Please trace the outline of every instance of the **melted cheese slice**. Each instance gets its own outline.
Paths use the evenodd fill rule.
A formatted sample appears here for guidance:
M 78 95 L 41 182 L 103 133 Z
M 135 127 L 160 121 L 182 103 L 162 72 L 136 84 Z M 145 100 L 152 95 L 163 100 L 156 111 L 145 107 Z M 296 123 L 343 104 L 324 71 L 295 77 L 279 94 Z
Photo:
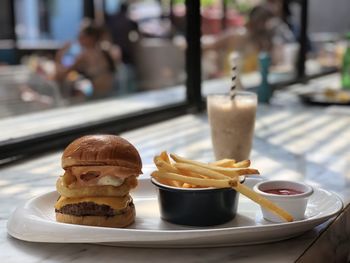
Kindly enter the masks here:
M 120 210 L 125 208 L 132 202 L 132 198 L 128 195 L 127 196 L 121 197 L 85 197 L 73 198 L 69 198 L 62 196 L 58 200 L 55 205 L 55 209 L 61 209 L 63 206 L 71 204 L 75 204 L 85 202 L 91 202 L 95 203 L 99 205 L 107 205 L 111 207 L 115 210 Z

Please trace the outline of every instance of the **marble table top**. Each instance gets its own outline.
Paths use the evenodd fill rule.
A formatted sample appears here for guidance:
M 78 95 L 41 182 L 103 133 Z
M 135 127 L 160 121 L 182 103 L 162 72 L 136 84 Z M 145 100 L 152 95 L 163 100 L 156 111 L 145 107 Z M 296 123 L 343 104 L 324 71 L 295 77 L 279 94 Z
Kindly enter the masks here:
M 60 165 L 60 151 L 0 169 L 0 262 L 150 262 L 233 262 L 309 262 L 310 258 L 317 262 L 345 262 L 349 259 L 350 216 L 347 206 L 350 202 L 350 153 L 350 115 L 330 113 L 327 108 L 306 108 L 297 103 L 291 92 L 278 92 L 272 106 L 259 106 L 257 117 L 254 145 L 251 157 L 253 163 L 266 177 L 302 180 L 314 186 L 324 188 L 337 193 L 344 202 L 345 208 L 341 215 L 328 221 L 300 236 L 289 240 L 267 244 L 217 248 L 175 249 L 123 248 L 86 244 L 63 244 L 22 242 L 11 237 L 6 233 L 6 223 L 9 216 L 18 204 L 32 197 L 55 189 L 55 181 L 62 172 Z M 207 119 L 205 114 L 199 115 L 188 115 L 125 133 L 121 135 L 131 141 L 139 150 L 144 164 L 150 164 L 154 155 L 165 149 L 187 157 L 205 161 L 213 159 Z M 290 101 L 287 105 L 283 100 Z

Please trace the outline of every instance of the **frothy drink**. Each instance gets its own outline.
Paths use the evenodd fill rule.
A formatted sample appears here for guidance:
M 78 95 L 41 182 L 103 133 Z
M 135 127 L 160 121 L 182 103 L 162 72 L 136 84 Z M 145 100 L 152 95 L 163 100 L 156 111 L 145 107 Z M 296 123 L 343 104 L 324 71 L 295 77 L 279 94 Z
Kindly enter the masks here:
M 225 158 L 231 158 L 240 161 L 245 159 L 249 159 L 253 139 L 255 119 L 257 104 L 257 98 L 254 93 L 246 92 L 238 92 L 233 101 L 229 95 L 212 95 L 208 96 L 208 115 L 211 128 L 211 135 L 215 156 L 217 160 Z

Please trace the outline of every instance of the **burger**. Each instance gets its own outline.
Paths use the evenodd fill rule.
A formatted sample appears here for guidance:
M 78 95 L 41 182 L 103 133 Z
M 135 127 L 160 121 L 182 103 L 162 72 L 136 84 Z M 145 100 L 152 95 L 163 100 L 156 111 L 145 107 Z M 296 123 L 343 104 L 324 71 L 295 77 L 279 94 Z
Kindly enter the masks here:
M 63 176 L 58 178 L 56 185 L 57 190 L 60 195 L 55 205 L 56 221 L 66 223 L 95 226 L 112 227 L 125 227 L 133 223 L 135 218 L 135 208 L 129 191 L 137 186 L 137 178 L 142 172 L 142 164 L 140 156 L 135 147 L 128 141 L 118 136 L 110 135 L 90 135 L 79 138 L 67 146 L 62 155 L 62 167 L 65 171 Z

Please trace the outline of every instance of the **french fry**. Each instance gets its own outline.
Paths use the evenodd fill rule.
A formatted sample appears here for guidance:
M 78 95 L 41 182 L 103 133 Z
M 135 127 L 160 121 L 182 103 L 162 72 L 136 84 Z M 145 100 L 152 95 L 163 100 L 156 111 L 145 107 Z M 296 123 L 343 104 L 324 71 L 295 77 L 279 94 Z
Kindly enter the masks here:
M 206 166 L 206 168 L 216 171 L 228 176 L 233 177 L 239 176 L 242 175 L 247 175 L 247 176 L 255 174 L 259 174 L 259 172 L 257 169 L 249 168 L 232 168 L 218 167 L 214 167 Z
M 166 163 L 165 161 L 159 159 L 155 161 L 157 167 L 159 171 L 169 172 L 173 173 L 177 173 L 179 174 L 181 173 L 188 176 L 200 178 L 204 178 L 206 177 L 199 174 L 192 172 L 188 171 L 184 171 L 180 172 L 174 165 Z
M 238 182 L 237 186 L 233 187 L 234 189 L 247 197 L 258 204 L 274 213 L 288 222 L 294 221 L 293 220 L 293 218 L 288 212 L 274 204 L 274 203 L 262 196 L 256 193 L 252 190 L 246 186 L 239 183 Z
M 183 185 L 181 183 L 175 180 L 172 180 L 171 182 L 173 186 L 177 187 L 181 187 Z
M 182 187 L 185 188 L 193 188 L 194 185 L 193 185 L 187 183 L 183 183 Z
M 170 154 L 170 156 L 175 162 L 180 163 L 186 163 L 200 166 L 204 165 L 208 165 L 201 162 L 196 161 L 187 159 L 179 156 L 175 154 Z
M 161 178 L 158 176 L 154 176 L 155 179 L 159 182 L 163 184 L 171 186 L 176 186 L 174 185 L 172 180 L 169 180 L 165 178 Z
M 233 165 L 232 167 L 235 168 L 248 168 L 251 164 L 250 160 L 245 160 L 238 162 Z
M 159 182 L 166 185 L 174 187 L 182 187 L 183 184 L 177 181 L 173 180 L 171 180 L 157 176 L 154 176 L 155 179 Z
M 160 171 L 170 172 L 174 173 L 178 173 L 178 170 L 170 163 L 168 163 L 162 159 L 158 156 L 157 155 L 154 159 L 154 162 L 157 167 Z
M 175 167 L 179 170 L 183 171 L 183 170 L 206 176 L 210 178 L 217 179 L 229 179 L 231 178 L 220 173 L 213 171 L 209 169 L 203 168 L 203 167 L 185 163 L 175 163 L 174 166 Z
M 165 172 L 158 171 L 154 171 L 151 175 L 153 177 L 166 179 L 179 181 L 180 182 L 191 184 L 205 187 L 226 188 L 232 187 L 237 185 L 237 181 L 236 180 L 226 179 L 210 179 L 198 178 L 180 175 L 180 174 Z
M 181 157 L 174 154 L 170 154 L 171 158 L 175 161 L 179 163 L 185 163 L 200 166 L 223 174 L 227 176 L 233 177 L 243 175 L 255 174 L 259 174 L 259 171 L 255 169 L 249 168 L 232 168 L 220 167 L 211 165 L 196 161 L 189 160 Z
M 177 169 L 172 166 L 169 159 L 170 158 L 166 159 L 170 162 L 168 163 L 163 159 L 164 157 L 164 153 L 167 155 L 166 153 L 167 152 L 162 152 L 163 156 L 163 158 L 159 156 L 155 156 L 154 158 L 154 162 L 158 169 L 158 170 L 168 172 L 172 172 L 176 173 L 178 172 Z M 161 183 L 168 185 L 177 187 L 181 187 L 183 185 L 177 181 L 171 180 L 164 180 Z
M 179 174 L 182 174 L 186 176 L 192 177 L 206 179 L 210 179 L 207 176 L 200 174 L 189 171 L 179 170 Z M 228 179 L 230 179 L 229 177 Z
M 219 160 L 214 162 L 208 163 L 211 165 L 225 167 L 233 167 L 233 165 L 237 162 L 233 159 L 221 159 L 223 160 Z
M 166 151 L 162 151 L 164 152 L 161 152 L 160 157 L 159 155 L 160 159 L 161 159 L 166 162 L 166 163 L 171 164 L 171 162 L 168 155 Z
M 251 164 L 250 160 L 245 160 L 238 162 L 237 162 L 233 159 L 223 159 L 218 161 L 209 163 L 209 165 L 217 166 L 221 167 L 232 168 L 248 168 Z

